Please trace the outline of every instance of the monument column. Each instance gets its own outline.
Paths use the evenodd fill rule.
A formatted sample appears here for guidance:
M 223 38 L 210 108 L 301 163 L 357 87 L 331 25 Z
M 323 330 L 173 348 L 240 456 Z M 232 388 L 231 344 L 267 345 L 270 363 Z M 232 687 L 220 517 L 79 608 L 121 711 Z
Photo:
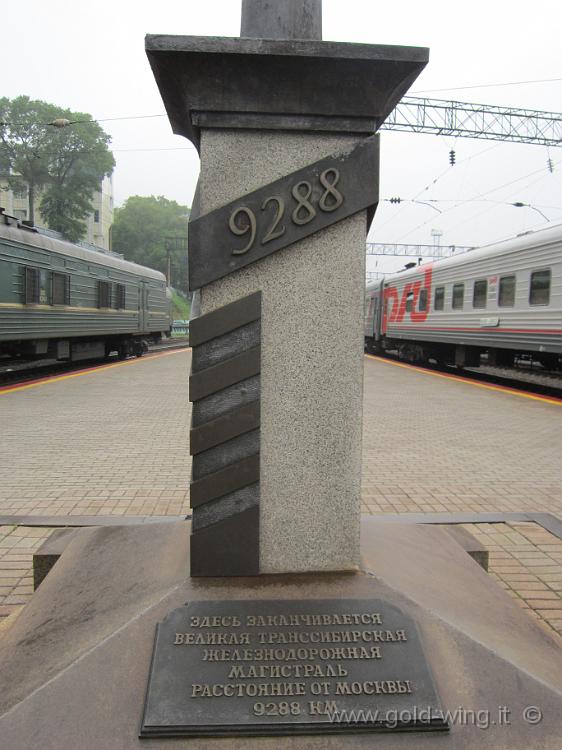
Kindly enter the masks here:
M 190 138 L 201 151 L 201 173 L 189 231 L 190 288 L 200 290 L 200 317 L 191 322 L 193 361 L 191 381 L 193 453 L 191 575 L 247 575 L 293 571 L 351 570 L 359 564 L 360 485 L 363 342 L 362 330 L 366 232 L 378 201 L 378 138 L 373 133 L 427 62 L 426 49 L 321 42 L 321 1 L 309 0 L 275 3 L 264 0 L 243 0 L 241 39 L 148 36 L 146 49 L 174 129 Z
M 279 2 L 275 0 L 242 0 L 241 19 L 241 37 L 245 37 L 269 39 L 299 39 L 322 40 L 322 0 L 283 0 Z

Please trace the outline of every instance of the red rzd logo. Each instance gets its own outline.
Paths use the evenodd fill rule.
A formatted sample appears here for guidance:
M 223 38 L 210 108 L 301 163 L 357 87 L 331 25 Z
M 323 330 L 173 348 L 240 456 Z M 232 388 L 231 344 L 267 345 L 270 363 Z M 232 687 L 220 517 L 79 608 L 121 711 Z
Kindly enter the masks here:
M 389 287 L 384 290 L 384 306 L 382 331 L 385 333 L 387 329 L 387 323 L 402 323 L 407 312 L 411 321 L 415 323 L 423 322 L 427 319 L 429 311 L 429 302 L 431 298 L 432 274 L 432 267 L 429 265 L 425 268 L 423 280 L 417 280 L 405 284 L 402 290 L 402 295 L 400 299 L 398 288 L 394 287 Z M 425 309 L 420 311 L 419 306 L 419 300 L 422 289 L 425 289 L 427 294 Z M 407 311 L 407 304 L 409 298 L 412 303 Z

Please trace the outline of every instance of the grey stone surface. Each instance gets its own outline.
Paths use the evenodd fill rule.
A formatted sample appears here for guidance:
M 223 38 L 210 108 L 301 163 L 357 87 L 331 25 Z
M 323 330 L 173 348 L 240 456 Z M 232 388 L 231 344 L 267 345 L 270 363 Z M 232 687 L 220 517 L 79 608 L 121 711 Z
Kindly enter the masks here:
M 363 356 L 362 326 L 366 215 L 364 211 L 204 288 L 201 293 L 201 313 L 206 313 L 262 289 L 262 361 L 261 384 L 262 412 L 261 433 L 260 570 L 265 573 L 291 571 L 352 569 L 358 564 Z M 201 212 L 206 212 L 355 142 L 352 136 L 208 130 L 202 133 L 202 165 L 200 179 Z
M 477 566 L 443 529 L 424 526 L 379 524 L 376 519 L 365 518 L 362 527 L 363 569 L 357 573 L 311 574 L 235 579 L 185 579 L 189 542 L 188 523 L 83 530 L 73 541 L 20 616 L 0 640 L 0 747 L 12 750 L 105 750 L 248 749 L 334 750 L 342 748 L 402 750 L 559 750 L 562 730 L 562 661 L 559 638 L 548 632 Z M 457 720 L 447 734 L 345 734 L 337 736 L 228 738 L 139 740 L 138 736 L 157 622 L 188 601 L 378 598 L 403 610 L 418 626 L 424 650 L 445 710 L 489 711 L 490 725 L 485 731 L 472 721 Z M 534 725 L 524 721 L 523 710 L 529 704 L 541 708 L 543 720 Z M 510 708 L 510 725 L 497 725 L 499 705 Z
M 276 0 L 242 0 L 241 37 L 292 39 L 322 39 L 322 0 L 284 0 L 280 3 Z
M 337 128 L 345 132 L 373 132 L 382 123 L 427 64 L 429 51 L 425 48 L 300 40 L 147 35 L 146 50 L 174 132 L 188 137 L 200 149 L 200 130 L 205 127 L 314 129 L 320 130 Z
M 447 531 L 455 540 L 467 553 L 473 559 L 486 571 L 488 571 L 489 565 L 489 550 L 469 532 L 461 526 L 450 525 L 445 527 Z

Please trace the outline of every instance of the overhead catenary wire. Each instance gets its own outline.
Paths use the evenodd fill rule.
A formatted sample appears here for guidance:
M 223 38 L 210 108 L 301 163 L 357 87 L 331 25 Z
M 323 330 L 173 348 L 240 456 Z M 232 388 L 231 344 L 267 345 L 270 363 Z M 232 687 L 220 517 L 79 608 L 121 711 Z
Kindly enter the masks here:
M 85 119 L 68 122 L 69 125 L 78 125 L 93 122 L 97 123 L 121 121 L 158 119 L 167 117 L 166 113 L 118 116 Z M 185 150 L 196 151 L 195 147 L 190 144 L 174 147 L 121 147 L 116 147 L 111 149 L 115 154 L 161 152 L 175 152 Z M 542 83 L 562 81 L 562 78 L 552 78 L 523 81 L 515 81 L 446 88 L 442 89 L 426 90 L 427 93 L 434 91 L 449 91 L 476 88 L 524 85 L 534 83 Z M 421 196 L 448 174 L 453 165 L 451 164 L 426 185 L 411 199 L 403 199 L 403 203 L 424 203 L 437 211 L 442 211 L 432 204 L 438 202 L 437 199 L 430 199 L 418 200 Z M 542 171 L 537 169 L 536 171 L 474 197 L 475 198 L 457 200 L 455 205 L 444 209 L 441 213 L 447 213 L 462 205 L 480 200 L 484 196 L 501 189 Z M 455 166 L 458 170 L 458 165 L 472 160 L 500 145 L 498 142 L 477 153 L 461 160 L 456 160 Z M 404 206 L 402 205 L 388 220 L 381 225 L 376 226 L 378 231 L 396 219 Z M 559 162 L 554 163 L 550 156 L 547 144 L 547 168 L 550 173 Z M 405 235 L 406 236 L 429 223 L 430 220 L 423 222 Z M 425 100 L 428 106 L 431 106 L 431 100 Z M 548 115 L 537 111 L 536 115 Z M 532 204 L 524 203 L 530 207 L 535 208 Z M 447 102 L 436 102 L 441 105 Z M 424 93 L 420 91 L 414 93 Z M 454 153 L 454 148 L 450 153 Z M 524 114 L 523 110 L 519 111 Z
M 432 180 L 417 192 L 411 200 L 415 201 L 420 198 L 421 195 L 432 187 L 446 175 L 450 173 L 452 166 L 450 165 L 441 172 Z M 456 166 L 463 164 L 481 156 L 490 151 L 497 148 L 502 144 L 498 143 L 494 143 L 494 144 L 483 149 L 474 154 L 457 161 Z M 389 224 L 396 220 L 405 207 L 401 204 L 399 208 L 391 217 L 381 224 L 377 224 L 376 228 L 378 232 Z
M 562 81 L 562 78 L 557 78 L 541 79 L 518 81 L 494 83 L 458 86 L 435 89 L 427 89 L 409 92 L 413 95 L 416 95 L 422 93 L 435 93 L 451 91 L 475 89 L 488 88 L 497 88 L 507 86 L 513 86 L 557 82 Z
M 493 206 L 488 206 L 482 211 L 474 216 L 465 218 L 453 225 L 450 229 L 455 229 L 469 221 L 475 221 L 488 212 L 493 209 Z M 545 170 L 537 170 L 543 172 L 539 177 L 526 185 L 524 185 L 522 189 L 527 189 L 531 187 L 547 177 L 549 173 L 545 173 Z M 537 210 L 536 206 L 529 204 L 521 204 L 532 209 Z M 528 177 L 537 173 L 535 172 L 525 176 Z M 508 187 L 511 184 L 509 183 L 501 187 Z M 551 207 L 552 210 L 560 210 L 555 207 Z M 517 205 L 513 203 L 507 203 L 507 205 Z M 510 193 L 513 197 L 514 192 Z M 495 192 L 495 190 L 491 190 L 490 192 Z M 545 206 L 541 206 L 541 208 L 546 208 Z M 519 187 L 517 192 L 520 191 Z M 516 180 L 515 182 L 520 180 Z M 501 189 L 503 188 L 496 188 Z
M 486 196 L 524 180 L 537 174 L 541 173 L 539 179 L 531 183 L 527 187 L 539 181 L 548 175 L 546 167 L 542 167 L 527 174 L 484 192 L 470 199 L 471 202 L 477 202 Z M 401 237 L 399 241 L 401 241 L 416 231 L 434 220 L 432 216 L 403 235 Z M 475 217 L 470 217 L 461 221 L 459 224 L 454 225 L 451 229 L 455 228 L 466 222 L 474 219 L 491 210 L 492 207 L 488 207 Z M 461 205 L 466 200 L 456 201 L 455 206 L 445 209 L 442 213 L 444 214 L 449 213 Z M 562 164 L 562 159 L 554 165 Z

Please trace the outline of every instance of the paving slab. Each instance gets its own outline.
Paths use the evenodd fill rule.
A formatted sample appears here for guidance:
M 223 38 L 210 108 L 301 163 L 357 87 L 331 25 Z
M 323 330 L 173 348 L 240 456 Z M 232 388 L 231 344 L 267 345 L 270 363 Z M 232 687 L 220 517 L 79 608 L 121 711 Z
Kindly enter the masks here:
M 363 513 L 504 512 L 525 511 L 549 513 L 562 519 L 562 464 L 560 460 L 560 446 L 562 442 L 562 404 L 549 403 L 495 389 L 491 390 L 426 371 L 368 356 L 365 360 L 362 495 Z
M 79 516 L 112 515 L 186 515 L 189 511 L 188 487 L 191 462 L 188 449 L 190 407 L 187 397 L 187 381 L 190 353 L 185 350 L 175 350 L 59 378 L 51 378 L 32 387 L 0 393 L 0 414 L 3 427 L 3 438 L 0 453 L 0 515 Z
M 557 598 L 540 599 L 531 594 L 545 587 L 560 600 L 562 596 L 562 471 L 559 455 L 562 431 L 558 406 L 423 373 L 365 357 L 365 371 L 362 493 L 362 512 L 381 518 L 398 514 L 409 523 L 440 512 L 444 524 L 464 520 L 472 533 L 490 553 L 490 571 L 517 601 L 556 631 L 562 631 L 562 616 L 558 607 L 545 604 Z M 32 388 L 0 394 L 0 413 L 4 430 L 0 461 L 0 515 L 6 523 L 0 526 L 0 619 L 17 612 L 29 600 L 32 581 L 32 556 L 60 518 L 60 525 L 83 525 L 108 521 L 136 523 L 188 514 L 190 404 L 186 394 L 190 352 L 181 350 L 62 379 L 53 378 Z M 33 519 L 47 528 L 18 527 L 18 522 L 31 523 Z M 471 524 L 477 517 L 486 523 Z

